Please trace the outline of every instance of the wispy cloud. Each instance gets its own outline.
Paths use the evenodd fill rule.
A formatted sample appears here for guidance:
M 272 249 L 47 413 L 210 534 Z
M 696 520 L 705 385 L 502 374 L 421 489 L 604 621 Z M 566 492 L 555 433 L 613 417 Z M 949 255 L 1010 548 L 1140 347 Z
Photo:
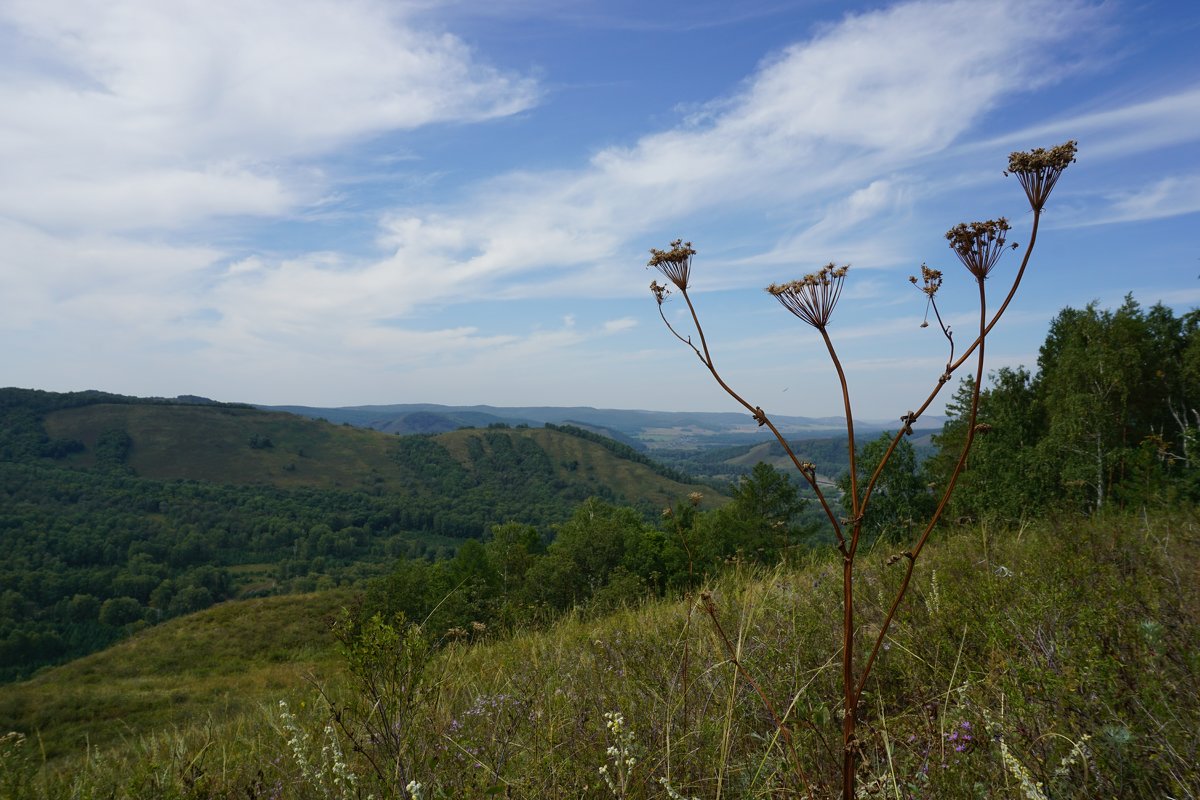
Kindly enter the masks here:
M 953 143 L 1004 97 L 1044 80 L 1053 43 L 1075 34 L 1093 20 L 1090 6 L 1031 0 L 1002 7 L 971 2 L 917 2 L 846 18 L 811 39 L 786 48 L 763 63 L 734 95 L 714 101 L 704 112 L 671 129 L 646 135 L 629 146 L 605 148 L 578 170 L 506 174 L 490 180 L 456 207 L 400 209 L 383 220 L 379 244 L 392 250 L 388 258 L 339 272 L 338 281 L 357 286 L 368 307 L 380 285 L 389 285 L 396 314 L 431 303 L 543 294 L 548 280 L 565 291 L 587 291 L 584 280 L 594 285 L 642 251 L 644 238 L 691 214 L 720 217 L 723 212 L 788 208 L 790 220 L 757 256 L 762 263 L 821 261 L 835 241 L 866 262 L 888 259 L 885 244 L 896 230 L 873 225 L 874 220 L 903 206 L 908 197 L 903 176 L 879 179 Z M 741 268 L 730 285 L 759 285 L 767 272 Z
M 1166 177 L 1132 191 L 1116 193 L 1106 198 L 1109 202 L 1107 209 L 1100 209 L 1095 215 L 1079 225 L 1094 225 L 1164 218 L 1200 212 L 1200 174 L 1186 174 Z
M 1069 137 L 1078 139 L 1086 144 L 1088 159 L 1110 159 L 1200 140 L 1200 86 L 1194 85 L 1147 100 L 1117 105 L 1106 110 L 1063 115 L 1059 118 L 1029 126 L 976 144 L 974 149 L 992 149 L 998 146 L 1022 149 Z
M 623 318 L 608 320 L 603 325 L 603 331 L 606 333 L 617 333 L 632 329 L 638 325 L 637 320 L 631 317 L 623 317 Z
M 303 166 L 304 160 L 368 135 L 442 122 L 477 121 L 522 111 L 537 101 L 537 86 L 528 79 L 503 73 L 478 61 L 464 43 L 451 35 L 414 28 L 401 7 L 365 0 L 270 0 L 248 4 L 226 0 L 200 4 L 126 0 L 81 3 L 64 0 L 16 0 L 0 8 L 0 27 L 25 50 L 11 49 L 0 65 L 0 142 L 6 155 L 0 170 L 0 215 L 59 230 L 178 227 L 217 215 L 274 215 L 315 199 L 321 174 Z
M 52 325 L 63 342 L 87 339 L 82 331 L 104 328 L 115 349 L 149 340 L 188 352 L 188 366 L 147 355 L 145 373 L 220 372 L 230 385 L 268 387 L 279 400 L 317 374 L 346 401 L 384 391 L 380 372 L 396 369 L 411 386 L 443 386 L 442 399 L 473 382 L 498 382 L 536 361 L 541 389 L 565 381 L 582 391 L 602 356 L 597 345 L 637 326 L 625 307 L 598 301 L 643 291 L 645 250 L 682 234 L 699 240 L 705 290 L 716 305 L 743 290 L 801 274 L 833 259 L 854 263 L 854 284 L 842 302 L 861 301 L 838 334 L 852 348 L 874 336 L 892 341 L 918 320 L 922 299 L 914 291 L 902 324 L 889 304 L 910 290 L 904 278 L 941 237 L 927 226 L 931 204 L 953 206 L 983 181 L 979 155 L 1079 138 L 1091 163 L 1117 163 L 1129 155 L 1194 142 L 1200 130 L 1200 91 L 1181 77 L 1174 93 L 1097 111 L 1094 101 L 1076 112 L 1056 94 L 1047 123 L 1029 123 L 1051 82 L 1076 80 L 1112 58 L 1092 34 L 1110 24 L 1113 6 L 1087 0 L 915 0 L 843 15 L 762 60 L 721 95 L 680 110 L 666 102 L 655 123 L 622 121 L 623 138 L 570 142 L 554 155 L 560 169 L 516 169 L 484 153 L 434 158 L 438 136 L 397 135 L 436 125 L 453 136 L 497 119 L 513 139 L 541 123 L 538 104 L 556 102 L 531 78 L 502 69 L 445 27 L 488 10 L 464 3 L 309 0 L 162 4 L 149 0 L 11 0 L 0 7 L 0 277 L 0 328 L 22 335 Z M 1055 226 L 1077 219 L 1141 220 L 1199 210 L 1200 176 L 1189 168 L 1142 175 L 1134 188 L 1118 191 L 1099 169 L 1057 195 Z M 610 30 L 657 24 L 652 17 L 584 0 L 560 12 L 581 21 L 604 14 Z M 369 220 L 365 242 L 351 251 L 304 225 L 317 216 L 331 230 L 339 213 Z M 547 300 L 539 314 L 494 326 L 498 311 L 472 320 L 468 303 Z M 702 26 L 733 24 L 741 14 L 770 16 L 778 7 L 766 0 L 742 11 L 707 2 L 697 14 Z M 392 177 L 400 162 L 406 175 L 400 188 L 365 177 L 377 168 Z M 738 337 L 728 316 L 711 333 L 736 350 Z M 497 12 L 533 15 L 546 0 L 529 0 Z M 596 304 L 565 321 L 575 299 Z M 574 28 L 560 16 L 554 35 Z M 985 177 L 1000 183 L 998 164 Z

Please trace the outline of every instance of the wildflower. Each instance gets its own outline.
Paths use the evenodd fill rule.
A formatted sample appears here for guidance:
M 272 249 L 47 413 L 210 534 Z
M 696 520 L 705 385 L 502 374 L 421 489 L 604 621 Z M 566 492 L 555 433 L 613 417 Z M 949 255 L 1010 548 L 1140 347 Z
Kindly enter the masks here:
M 1010 154 L 1009 166 L 1005 174 L 1016 174 L 1026 193 L 1032 209 L 1040 212 L 1064 169 L 1076 160 L 1077 141 L 1071 140 L 1050 149 L 1037 148 L 1027 152 L 1016 151 Z
M 647 262 L 647 266 L 656 268 L 673 284 L 682 291 L 686 291 L 690 273 L 691 261 L 696 252 L 691 242 L 684 242 L 679 238 L 670 243 L 670 250 L 650 249 L 651 259 Z M 661 305 L 666 287 L 659 286 L 656 282 L 652 282 L 651 289 Z
M 780 301 L 782 305 L 798 317 L 817 329 L 824 329 L 839 298 L 849 265 L 838 267 L 831 262 L 816 273 L 807 275 L 802 279 L 783 284 L 772 284 L 765 290 Z
M 980 281 L 984 281 L 997 262 L 1006 244 L 1006 234 L 1011 228 L 1006 218 L 1002 217 L 996 220 L 990 220 L 983 222 L 961 223 L 946 233 L 946 238 L 964 266 Z
M 689 501 L 692 506 L 698 506 L 701 502 L 703 498 L 703 493 L 697 492 L 691 492 L 688 497 Z

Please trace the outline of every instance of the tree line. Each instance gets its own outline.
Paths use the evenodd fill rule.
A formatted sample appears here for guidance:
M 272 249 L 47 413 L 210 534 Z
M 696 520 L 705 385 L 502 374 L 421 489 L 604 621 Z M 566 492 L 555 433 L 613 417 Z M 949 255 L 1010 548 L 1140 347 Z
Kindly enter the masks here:
M 982 391 L 975 443 L 950 505 L 952 519 L 991 519 L 1011 523 L 1060 512 L 1090 514 L 1113 508 L 1165 507 L 1197 501 L 1200 492 L 1200 309 L 1179 316 L 1162 303 L 1145 310 L 1129 295 L 1117 310 L 1101 310 L 1095 302 L 1082 309 L 1065 308 L 1052 320 L 1034 372 L 1024 367 L 998 369 Z M 875 531 L 903 541 L 907 522 L 928 512 L 933 499 L 926 485 L 943 485 L 958 457 L 964 439 L 973 382 L 965 378 L 948 404 L 946 424 L 934 438 L 935 452 L 920 465 L 905 453 L 889 468 L 872 524 Z M 878 462 L 886 444 L 876 440 L 860 449 L 859 466 L 867 475 Z
M 470 637 L 551 621 L 570 609 L 598 615 L 623 605 L 693 588 L 731 563 L 773 564 L 790 553 L 804 552 L 812 543 L 812 527 L 803 521 L 804 500 L 785 474 L 762 462 L 732 487 L 732 500 L 711 512 L 699 508 L 701 497 L 697 492 L 650 519 L 634 508 L 590 497 L 546 538 L 534 526 L 514 521 L 492 527 L 484 539 L 463 541 L 452 558 L 445 560 L 400 559 L 388 575 L 369 581 L 359 613 L 360 619 L 400 615 L 420 625 L 431 639 Z

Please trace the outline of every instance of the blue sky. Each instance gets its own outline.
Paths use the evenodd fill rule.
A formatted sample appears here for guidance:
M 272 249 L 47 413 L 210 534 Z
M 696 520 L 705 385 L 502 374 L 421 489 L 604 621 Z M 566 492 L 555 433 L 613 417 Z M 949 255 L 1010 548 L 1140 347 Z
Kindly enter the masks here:
M 815 335 L 761 290 L 834 261 L 853 265 L 830 331 L 848 368 L 857 417 L 891 419 L 920 402 L 946 360 L 945 344 L 934 328 L 920 329 L 924 297 L 906 281 L 924 261 L 947 272 L 941 307 L 957 329 L 969 329 L 975 314 L 973 286 L 945 244 L 944 232 L 958 222 L 1007 215 L 1024 243 L 1031 215 L 1018 184 L 1002 175 L 1009 151 L 1079 139 L 1079 161 L 1064 175 L 1047 208 L 1030 272 L 989 346 L 989 366 L 1033 364 L 1050 319 L 1064 306 L 1118 305 L 1126 294 L 1186 311 L 1200 303 L 1200 3 L 1071 1 L 854 3 L 799 1 L 644 3 L 592 0 L 408 3 L 361 0 L 0 0 L 0 385 L 327 406 L 411 402 L 565 405 L 682 410 L 735 410 L 692 355 L 666 333 L 648 290 L 647 250 L 681 236 L 695 242 L 694 295 L 719 368 L 746 397 L 772 413 L 823 416 L 842 410 L 827 356 Z M 1018 260 L 1008 255 L 988 282 L 999 295 Z

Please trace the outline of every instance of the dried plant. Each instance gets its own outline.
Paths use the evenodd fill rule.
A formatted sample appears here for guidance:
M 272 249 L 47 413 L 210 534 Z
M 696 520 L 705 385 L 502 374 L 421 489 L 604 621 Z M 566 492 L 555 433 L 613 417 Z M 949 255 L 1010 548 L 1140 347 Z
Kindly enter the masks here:
M 1050 193 L 1064 170 L 1076 160 L 1076 142 L 1072 140 L 1051 149 L 1037 148 L 1027 152 L 1015 152 L 1010 155 L 1009 167 L 1005 174 L 1015 174 L 1025 190 L 1031 206 L 1036 213 L 1041 211 Z
M 843 564 L 842 599 L 842 798 L 855 798 L 856 765 L 861 748 L 857 730 L 857 709 L 867 681 L 899 607 L 908 590 L 915 563 L 950 501 L 976 436 L 985 426 L 977 425 L 986 338 L 1009 305 L 1022 280 L 1036 242 L 1042 210 L 1063 169 L 1075 161 L 1076 141 L 1070 141 L 1053 148 L 1011 153 L 1007 174 L 1015 174 L 1025 190 L 1033 215 L 1028 245 L 1002 304 L 988 316 L 986 283 L 1005 250 L 1019 248 L 1006 242 L 1010 226 L 1006 218 L 957 225 L 945 234 L 951 248 L 976 281 L 979 297 L 978 332 L 962 354 L 956 357 L 953 333 L 943 320 L 936 299 L 943 282 L 942 272 L 922 264 L 920 277 L 908 278 L 928 298 L 924 328 L 931 308 L 951 350 L 946 365 L 923 403 L 899 417 L 902 424 L 865 486 L 859 486 L 851 399 L 844 371 L 827 327 L 840 297 L 849 266 L 831 263 L 799 280 L 766 288 L 787 309 L 819 332 L 841 384 L 848 440 L 849 469 L 848 518 L 839 518 L 817 480 L 815 465 L 799 459 L 763 409 L 751 403 L 727 384 L 718 371 L 689 293 L 692 262 L 696 252 L 691 243 L 678 238 L 665 250 L 652 249 L 648 266 L 657 269 L 684 298 L 698 344 L 678 330 L 661 310 L 672 289 L 653 280 L 650 286 L 665 326 L 700 359 L 722 389 L 772 432 L 817 499 L 833 531 Z M 889 564 L 904 563 L 904 575 L 881 624 L 866 634 L 869 651 L 865 659 L 857 658 L 854 592 L 855 562 L 873 491 L 902 437 L 913 433 L 913 424 L 927 411 L 950 378 L 974 354 L 974 380 L 964 444 L 935 509 L 912 545 L 888 560 Z M 814 787 L 796 751 L 790 747 L 793 738 L 788 720 L 779 717 L 762 687 L 727 646 L 740 674 L 761 698 L 789 751 L 801 792 L 814 798 Z M 721 633 L 711 599 L 706 600 L 707 611 Z
M 815 274 L 806 275 L 803 279 L 780 285 L 774 283 L 765 290 L 778 299 L 782 305 L 795 315 L 815 328 L 821 329 L 826 326 L 840 296 L 849 265 L 837 267 L 831 262 Z

